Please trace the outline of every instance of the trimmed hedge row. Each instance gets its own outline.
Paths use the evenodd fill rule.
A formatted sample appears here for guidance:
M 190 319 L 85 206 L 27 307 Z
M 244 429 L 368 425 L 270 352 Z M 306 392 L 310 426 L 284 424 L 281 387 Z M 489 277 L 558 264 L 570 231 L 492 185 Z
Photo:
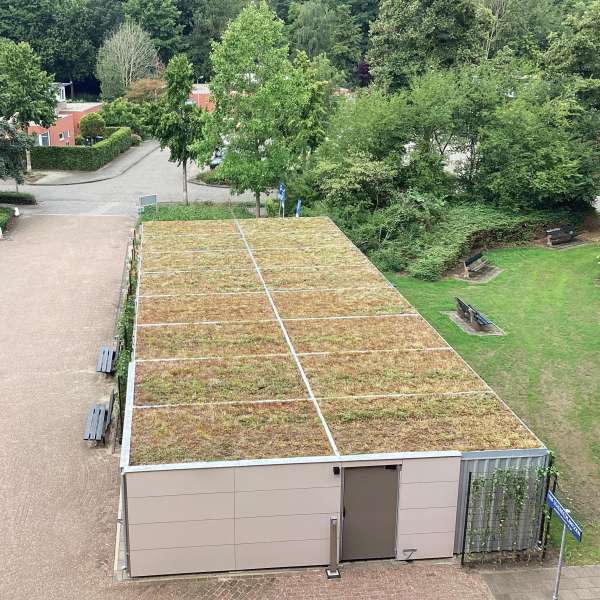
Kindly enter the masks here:
M 17 192 L 13 192 L 8 191 L 4 192 L 0 192 L 0 203 L 12 204 L 19 205 L 29 205 L 36 204 L 36 200 L 34 195 L 29 193 Z
M 106 127 L 106 132 L 110 136 L 92 146 L 37 146 L 31 149 L 32 168 L 40 170 L 71 170 L 90 171 L 97 170 L 111 161 L 130 147 L 132 143 L 132 135 L 130 127 L 110 128 Z

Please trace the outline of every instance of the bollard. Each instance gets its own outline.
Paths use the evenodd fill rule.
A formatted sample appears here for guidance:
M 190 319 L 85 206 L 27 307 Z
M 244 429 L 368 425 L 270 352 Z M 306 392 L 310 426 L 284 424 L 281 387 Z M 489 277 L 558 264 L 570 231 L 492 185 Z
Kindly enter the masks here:
M 329 565 L 326 571 L 327 578 L 330 579 L 340 578 L 341 576 L 339 569 L 338 550 L 338 518 L 335 516 L 331 516 L 330 521 L 330 556 Z

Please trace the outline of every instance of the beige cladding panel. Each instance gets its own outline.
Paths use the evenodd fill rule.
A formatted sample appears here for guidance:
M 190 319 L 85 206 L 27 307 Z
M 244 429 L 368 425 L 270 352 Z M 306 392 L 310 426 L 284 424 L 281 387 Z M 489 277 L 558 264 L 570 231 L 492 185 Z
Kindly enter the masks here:
M 340 488 L 309 488 L 307 489 L 299 489 L 241 492 L 235 494 L 235 514 L 237 518 L 285 515 L 320 514 L 327 513 L 335 514 L 339 512 L 340 498 Z
M 293 541 L 268 543 L 240 544 L 236 545 L 236 568 L 241 570 L 246 569 L 253 569 L 287 567 L 299 566 L 324 565 L 328 564 L 329 558 L 329 539 L 317 540 Z
M 189 521 L 179 522 L 144 524 L 131 525 L 129 529 L 129 542 L 131 550 L 140 550 L 162 548 L 176 548 L 200 546 L 215 546 L 234 543 L 234 519 L 217 519 L 215 520 Z
M 213 494 L 199 494 L 137 498 L 128 498 L 128 521 L 130 525 L 142 523 L 159 523 L 234 518 L 234 493 L 215 493 Z
M 200 493 L 215 493 L 234 492 L 234 468 L 215 468 L 213 469 L 184 469 L 167 471 L 135 472 L 127 474 L 127 494 L 128 498 L 155 496 L 193 494 Z
M 333 474 L 333 464 L 297 464 L 295 465 L 282 465 L 247 467 L 237 468 L 235 475 L 235 491 L 273 490 L 278 489 L 332 487 L 341 487 L 341 476 Z
M 151 550 L 135 550 L 130 552 L 130 569 L 132 577 L 173 574 L 226 571 L 235 569 L 235 551 L 233 545 L 218 546 L 192 547 Z
M 397 556 L 398 560 L 415 559 L 426 559 L 451 557 L 453 554 L 454 536 L 454 532 L 443 532 L 441 533 L 430 533 L 408 534 L 398 535 L 397 540 Z
M 456 506 L 440 508 L 402 509 L 399 512 L 398 535 L 409 534 L 417 534 L 434 533 L 454 531 L 456 515 Z
M 460 457 L 439 457 L 441 458 L 409 459 L 403 461 L 400 482 L 397 539 L 397 559 L 402 560 L 409 558 L 420 559 L 450 557 L 453 553 L 454 535 L 460 471 Z
M 401 483 L 444 482 L 458 481 L 460 473 L 460 463 L 461 459 L 458 455 L 457 457 L 430 458 L 422 459 L 412 459 L 403 461 Z
M 318 515 L 298 515 L 245 518 L 235 519 L 235 543 L 246 543 L 313 540 L 329 538 L 330 516 L 338 516 L 338 512 Z
M 411 509 L 455 506 L 457 502 L 458 488 L 457 482 L 453 481 L 449 482 L 406 483 L 402 482 L 400 504 L 402 509 Z

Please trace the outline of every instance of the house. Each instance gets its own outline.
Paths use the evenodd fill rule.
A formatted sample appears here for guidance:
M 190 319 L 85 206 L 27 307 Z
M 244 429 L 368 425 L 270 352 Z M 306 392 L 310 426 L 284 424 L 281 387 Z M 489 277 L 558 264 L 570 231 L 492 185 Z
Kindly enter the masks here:
M 35 141 L 36 145 L 43 146 L 58 146 L 75 145 L 75 137 L 80 135 L 80 122 L 82 117 L 91 112 L 96 112 L 100 110 L 102 106 L 102 102 L 67 102 L 66 95 L 66 87 L 71 84 L 65 83 L 58 83 L 57 87 L 56 120 L 54 124 L 47 128 L 34 123 L 30 123 L 27 130 L 27 133 L 36 137 Z
M 209 85 L 197 83 L 198 84 L 194 84 L 192 91 L 189 96 L 189 100 L 193 102 L 198 106 L 204 109 L 209 112 L 212 112 L 214 110 L 215 106 L 214 102 L 211 100 L 210 95 L 211 94 Z

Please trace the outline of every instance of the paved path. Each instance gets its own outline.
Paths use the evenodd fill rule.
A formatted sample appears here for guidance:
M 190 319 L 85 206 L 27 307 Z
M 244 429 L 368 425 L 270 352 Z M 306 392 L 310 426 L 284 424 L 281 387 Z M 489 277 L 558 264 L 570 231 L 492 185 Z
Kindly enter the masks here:
M 118 177 L 94 183 L 62 186 L 21 185 L 19 190 L 34 193 L 39 204 L 34 210 L 39 214 L 84 214 L 95 215 L 102 214 L 135 216 L 138 197 L 143 194 L 157 193 L 162 202 L 180 202 L 182 198 L 182 169 L 168 161 L 168 151 L 154 150 L 140 162 Z M 230 198 L 229 189 L 189 184 L 188 188 L 191 202 L 208 201 L 216 203 L 228 202 Z M 235 202 L 244 201 L 253 202 L 253 195 L 247 194 L 232 197 Z M 0 182 L 0 190 L 15 190 L 14 183 Z
M 551 600 L 553 592 L 556 573 L 556 568 L 524 568 L 517 570 L 501 571 L 486 573 L 483 576 L 494 595 L 494 600 Z M 560 600 L 600 600 L 600 565 L 582 567 L 567 567 L 563 569 L 559 593 Z

